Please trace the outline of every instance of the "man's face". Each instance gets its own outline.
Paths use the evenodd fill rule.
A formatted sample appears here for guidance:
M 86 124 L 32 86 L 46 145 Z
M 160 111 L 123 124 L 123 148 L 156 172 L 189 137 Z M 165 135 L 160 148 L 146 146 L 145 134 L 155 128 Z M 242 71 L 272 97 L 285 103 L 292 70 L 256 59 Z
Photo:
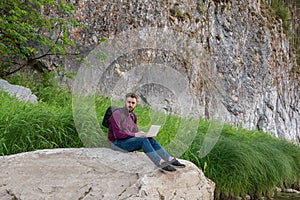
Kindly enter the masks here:
M 125 103 L 125 107 L 129 110 L 127 111 L 132 112 L 134 109 L 137 103 L 136 100 L 136 98 L 133 98 L 130 97 L 126 98 Z

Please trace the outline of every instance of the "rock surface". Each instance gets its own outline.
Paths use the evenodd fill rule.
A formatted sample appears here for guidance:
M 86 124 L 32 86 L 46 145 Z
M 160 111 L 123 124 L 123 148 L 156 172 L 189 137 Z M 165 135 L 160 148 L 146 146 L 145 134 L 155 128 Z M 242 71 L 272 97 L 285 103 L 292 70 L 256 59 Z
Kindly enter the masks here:
M 2 79 L 0 79 L 0 90 L 3 90 L 11 95 L 16 97 L 21 101 L 29 102 L 32 103 L 36 103 L 37 101 L 37 97 L 33 94 L 32 94 L 31 90 L 22 86 L 15 85 L 11 84 L 7 81 Z
M 185 97 L 186 92 L 194 98 L 194 114 L 208 119 L 219 118 L 224 122 L 240 127 L 268 132 L 273 135 L 300 144 L 300 107 L 299 76 L 291 70 L 295 64 L 295 56 L 289 43 L 289 38 L 285 33 L 281 21 L 270 14 L 261 0 L 249 1 L 245 0 L 233 1 L 207 1 L 199 0 L 167 1 L 155 0 L 151 1 L 85 0 L 72 1 L 75 7 L 74 17 L 80 22 L 89 27 L 85 29 L 77 28 L 70 30 L 72 39 L 76 42 L 83 57 L 87 56 L 91 51 L 104 44 L 99 38 L 118 39 L 108 56 L 110 60 L 101 72 L 104 78 L 105 87 L 88 85 L 88 89 L 94 87 L 99 89 L 101 94 L 114 97 L 110 92 L 114 91 L 115 95 L 127 89 L 136 91 L 143 97 L 143 101 L 152 107 L 154 105 L 169 112 L 181 106 L 179 99 Z M 168 28 L 187 35 L 190 39 L 183 44 L 195 43 L 198 47 L 189 52 L 180 47 L 174 51 L 170 47 L 182 41 L 181 37 L 158 35 L 150 40 L 143 40 L 133 33 L 124 39 L 119 36 L 132 30 L 141 30 L 141 35 L 148 32 L 142 30 L 150 27 L 160 29 Z M 64 58 L 64 64 L 68 70 L 77 72 L 80 65 L 74 59 Z M 194 63 L 187 55 L 192 55 L 199 47 L 204 50 L 204 56 L 199 58 L 199 63 Z M 177 91 L 168 85 L 174 80 L 187 85 L 186 91 Z M 180 80 L 167 74 L 175 70 L 184 77 Z M 157 84 L 149 72 L 153 72 L 165 82 Z M 49 16 L 57 14 L 54 10 L 50 10 L 44 14 Z M 101 77 L 101 75 L 93 73 L 89 76 Z M 150 66 L 152 70 L 147 70 L 145 66 Z M 165 66 L 162 70 L 156 65 Z M 124 46 L 128 49 L 117 49 Z M 117 67 L 118 73 L 113 73 Z
M 121 199 L 143 200 L 147 199 L 151 200 L 160 199 L 179 199 L 208 200 L 213 198 L 215 184 L 204 176 L 203 172 L 190 162 L 182 160 L 187 166 L 172 173 L 162 172 L 154 166 L 143 152 L 122 153 L 105 148 L 82 148 L 80 149 L 64 149 L 42 150 L 1 157 L 0 158 L 0 200 L 20 199 L 24 200 L 43 199 L 52 200 L 62 199 L 66 200 L 83 199 L 100 199 L 104 200 Z

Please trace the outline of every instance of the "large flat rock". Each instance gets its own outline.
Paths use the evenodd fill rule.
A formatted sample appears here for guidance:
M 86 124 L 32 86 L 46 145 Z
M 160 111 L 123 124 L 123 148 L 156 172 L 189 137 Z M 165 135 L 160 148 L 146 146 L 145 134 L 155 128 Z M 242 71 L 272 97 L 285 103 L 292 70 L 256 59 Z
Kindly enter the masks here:
M 44 199 L 63 200 L 86 199 L 102 199 L 106 200 L 124 199 L 139 200 L 150 199 L 181 199 L 194 200 L 198 199 L 205 200 L 213 199 L 215 184 L 204 176 L 203 172 L 192 163 L 184 160 L 180 160 L 187 165 L 185 168 L 180 168 L 175 172 L 164 172 L 157 168 L 148 158 L 144 153 L 140 152 L 124 153 L 105 148 L 81 148 L 77 149 L 64 149 L 42 150 L 0 157 L 0 199 L 5 200 L 20 199 L 25 200 Z

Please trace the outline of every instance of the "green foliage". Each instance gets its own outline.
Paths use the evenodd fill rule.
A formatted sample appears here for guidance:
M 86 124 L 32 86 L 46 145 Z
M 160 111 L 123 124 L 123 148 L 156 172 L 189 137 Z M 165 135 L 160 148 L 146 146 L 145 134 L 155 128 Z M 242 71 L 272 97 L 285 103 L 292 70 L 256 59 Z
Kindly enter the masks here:
M 0 76 L 5 76 L 12 71 L 11 67 L 16 64 L 23 65 L 29 64 L 32 61 L 48 55 L 65 55 L 69 46 L 75 46 L 74 43 L 69 40 L 67 31 L 68 27 L 75 27 L 79 25 L 71 16 L 74 9 L 72 4 L 65 3 L 64 1 L 48 0 L 32 0 L 28 1 L 10 0 L 2 0 L 0 3 L 0 47 Z M 61 17 L 49 18 L 42 13 L 45 12 L 58 11 L 59 10 L 63 13 Z M 57 38 L 50 38 L 49 33 L 56 32 L 57 34 Z
M 77 134 L 72 117 L 71 106 L 66 104 L 64 107 L 60 107 L 40 102 L 37 104 L 31 104 L 19 102 L 17 99 L 9 96 L 5 92 L 0 92 L 1 105 L 0 106 L 1 113 L 0 120 L 0 154 L 5 155 L 35 150 L 38 149 L 68 147 L 81 147 L 82 144 Z
M 290 187 L 294 184 L 299 186 L 300 176 L 300 148 L 290 143 L 273 137 L 265 133 L 234 128 L 226 125 L 218 142 L 212 151 L 204 158 L 199 157 L 199 151 L 207 128 L 201 127 L 208 122 L 202 122 L 198 133 L 198 137 L 194 140 L 193 144 L 183 157 L 196 163 L 203 169 L 205 168 L 205 175 L 211 179 L 216 183 L 215 199 L 227 199 L 238 196 L 245 197 L 247 193 L 253 198 L 257 198 L 263 196 L 269 197 L 273 195 L 276 186 L 281 187 L 287 186 Z
M 32 93 L 33 93 L 38 97 L 39 101 L 39 102 L 43 102 L 49 104 L 47 105 L 51 105 L 63 107 L 67 104 L 71 103 L 72 96 L 68 89 L 62 85 L 58 85 L 58 80 L 55 76 L 54 72 L 42 73 L 38 73 L 34 74 L 29 71 L 23 71 L 25 72 L 21 74 L 23 75 L 15 74 L 6 79 L 12 84 L 20 85 L 31 89 Z
M 285 2 L 277 0 L 271 0 L 271 1 L 270 5 L 266 5 L 270 10 L 273 15 L 278 17 L 278 18 L 282 20 L 282 25 L 285 32 L 286 33 L 287 33 L 288 35 L 291 24 L 290 21 L 290 12 L 289 7 L 288 7 L 284 4 Z M 262 2 L 266 4 L 266 1 L 264 1 Z
M 291 45 L 291 49 L 296 56 L 296 61 L 295 65 L 291 68 L 290 74 L 297 79 L 300 73 L 300 58 L 299 51 L 300 53 L 299 46 L 300 42 L 299 35 L 300 26 L 297 25 L 297 21 L 299 18 L 300 1 L 298 0 L 274 0 L 268 1 L 264 0 L 266 1 L 262 1 L 263 5 L 267 7 L 268 15 L 272 16 L 276 16 L 277 18 L 282 20 L 282 23 L 283 29 L 286 34 L 289 38 L 289 41 Z M 300 83 L 298 80 L 298 84 L 300 87 Z
M 204 14 L 205 12 L 205 7 L 203 3 L 201 2 L 197 2 L 197 8 L 200 13 L 200 14 Z
M 276 16 L 277 16 L 281 19 L 283 24 L 282 24 L 284 29 L 286 33 L 288 33 L 290 26 L 290 22 L 288 21 L 290 18 L 290 13 L 289 8 L 284 5 L 283 2 L 281 2 L 277 0 L 272 0 L 271 4 L 271 8 Z

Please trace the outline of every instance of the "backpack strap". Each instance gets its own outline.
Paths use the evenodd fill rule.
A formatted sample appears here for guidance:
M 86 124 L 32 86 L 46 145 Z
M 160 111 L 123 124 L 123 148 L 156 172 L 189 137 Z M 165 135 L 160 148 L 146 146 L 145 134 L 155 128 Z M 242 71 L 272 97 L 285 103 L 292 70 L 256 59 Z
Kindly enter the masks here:
M 126 130 L 125 129 L 122 124 L 123 124 L 123 123 L 125 119 L 125 114 L 123 108 L 118 108 L 119 111 L 120 109 L 121 116 L 120 127 L 122 130 Z
M 133 120 L 136 125 L 137 123 L 137 118 L 135 114 L 133 113 L 131 114 L 130 115 L 131 119 Z

